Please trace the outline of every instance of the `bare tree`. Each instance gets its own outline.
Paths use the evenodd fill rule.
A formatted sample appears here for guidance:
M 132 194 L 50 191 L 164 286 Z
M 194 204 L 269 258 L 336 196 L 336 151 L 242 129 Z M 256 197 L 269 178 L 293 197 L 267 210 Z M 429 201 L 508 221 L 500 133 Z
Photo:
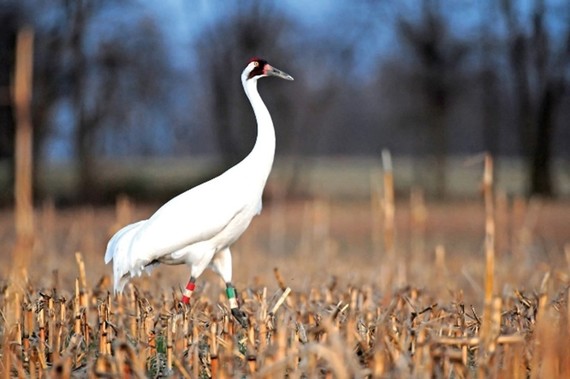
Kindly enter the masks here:
M 54 122 L 59 112 L 70 112 L 65 118 L 71 125 L 77 166 L 78 188 L 78 199 L 86 201 L 101 200 L 104 194 L 97 175 L 97 163 L 107 141 L 112 140 L 103 138 L 106 132 L 123 130 L 131 126 L 142 129 L 147 120 L 156 121 L 151 115 L 160 114 L 156 111 L 166 103 L 167 83 L 171 82 L 167 53 L 160 31 L 151 17 L 135 1 L 126 1 L 119 4 L 105 0 L 82 0 L 78 1 L 50 0 L 27 8 L 28 16 L 35 25 L 37 40 L 35 74 L 33 116 L 36 136 L 35 153 L 36 160 L 42 156 L 43 142 L 58 129 Z M 118 17 L 112 22 L 106 22 L 102 16 L 106 12 L 114 12 Z M 130 12 L 129 18 L 121 19 L 121 7 Z M 140 136 L 140 132 L 132 134 Z
M 495 2 L 488 3 L 480 2 L 479 42 L 478 40 L 480 64 L 479 71 L 477 76 L 480 84 L 481 93 L 479 97 L 481 100 L 481 121 L 483 132 L 483 141 L 485 150 L 493 156 L 499 155 L 499 149 L 500 129 L 501 125 L 499 116 L 502 108 L 505 107 L 501 103 L 500 72 L 497 68 L 498 54 L 498 42 L 495 34 L 493 30 L 496 11 L 496 7 L 493 6 Z
M 434 172 L 436 185 L 435 192 L 436 196 L 443 197 L 446 192 L 446 158 L 448 151 L 447 123 L 446 118 L 451 106 L 451 102 L 455 91 L 459 88 L 455 83 L 460 70 L 460 66 L 467 52 L 467 46 L 459 40 L 455 39 L 448 29 L 439 2 L 431 0 L 423 0 L 421 6 L 421 13 L 418 21 L 409 19 L 401 15 L 397 24 L 398 35 L 411 52 L 413 61 L 416 63 L 414 76 L 411 81 L 411 97 L 413 93 L 421 94 L 420 107 L 423 120 L 427 128 L 431 151 L 435 158 Z
M 552 197 L 554 190 L 552 180 L 552 139 L 556 112 L 568 87 L 568 73 L 570 66 L 570 5 L 566 4 L 565 9 L 558 9 L 554 13 L 566 20 L 566 26 L 554 33 L 547 28 L 546 21 L 548 7 L 544 0 L 535 0 L 530 15 L 525 14 L 512 0 L 501 0 L 501 10 L 507 26 L 508 36 L 507 43 L 509 68 L 513 85 L 512 93 L 515 100 L 516 121 L 522 152 L 528 161 L 529 183 L 529 193 Z M 527 16 L 531 26 L 527 29 L 525 21 L 520 20 Z M 561 7 L 563 4 L 548 4 L 553 7 Z
M 94 200 L 97 192 L 97 183 L 93 152 L 94 136 L 99 118 L 102 114 L 88 111 L 88 104 L 91 96 L 88 92 L 88 80 L 90 67 L 88 63 L 85 42 L 88 24 L 99 6 L 100 1 L 83 0 L 74 2 L 63 2 L 64 13 L 69 23 L 68 28 L 68 48 L 71 62 L 69 66 L 69 78 L 71 82 L 71 100 L 74 112 L 75 147 L 77 160 L 79 183 L 79 193 L 83 200 Z
M 26 24 L 32 26 L 35 30 L 34 71 L 35 69 L 32 110 L 32 124 L 34 128 L 33 139 L 34 181 L 34 194 L 38 195 L 42 192 L 37 178 L 41 171 L 38 164 L 45 139 L 51 134 L 51 126 L 48 120 L 51 115 L 51 111 L 61 95 L 61 70 L 54 57 L 59 57 L 62 51 L 62 39 L 58 33 L 59 25 L 40 23 L 36 14 L 41 14 L 41 6 L 35 7 L 27 2 L 9 1 L 2 2 L 0 7 L 1 43 L 0 54 L 2 55 L 0 71 L 2 94 L 0 102 L 0 160 L 6 159 L 11 173 L 13 169 L 14 139 L 14 117 L 9 92 L 10 81 L 13 73 L 14 53 L 14 44 L 16 32 Z M 8 189 L 1 192 L 7 195 L 11 192 L 13 176 L 10 172 L 7 180 Z

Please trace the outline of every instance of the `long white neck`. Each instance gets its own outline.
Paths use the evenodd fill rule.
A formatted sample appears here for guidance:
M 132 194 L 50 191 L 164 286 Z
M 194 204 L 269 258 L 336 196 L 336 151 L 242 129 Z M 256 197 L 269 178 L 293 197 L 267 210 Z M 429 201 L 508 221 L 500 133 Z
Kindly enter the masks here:
M 255 176 L 255 178 L 260 180 L 259 184 L 263 187 L 272 167 L 275 151 L 275 133 L 272 119 L 268 110 L 260 96 L 257 89 L 257 79 L 248 79 L 242 75 L 242 83 L 246 94 L 253 108 L 257 123 L 257 135 L 256 142 L 253 149 L 245 159 L 239 164 L 248 167 L 248 173 Z

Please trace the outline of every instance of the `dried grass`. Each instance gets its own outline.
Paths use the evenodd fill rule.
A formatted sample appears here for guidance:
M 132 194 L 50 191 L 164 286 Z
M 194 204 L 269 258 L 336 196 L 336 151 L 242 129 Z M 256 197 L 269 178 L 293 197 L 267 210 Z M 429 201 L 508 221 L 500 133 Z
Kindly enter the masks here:
M 153 276 L 134 280 L 123 295 L 112 296 L 108 271 L 101 261 L 104 244 L 115 228 L 150 211 L 121 198 L 114 209 L 56 210 L 49 202 L 37 211 L 34 248 L 28 253 L 38 262 L 22 270 L 22 286 L 15 286 L 4 279 L 0 296 L 1 321 L 0 328 L 2 377 L 151 377 L 174 376 L 187 378 L 278 377 L 303 378 L 307 377 L 460 378 L 561 378 L 570 376 L 569 272 L 570 248 L 567 242 L 567 220 L 560 206 L 498 196 L 492 186 L 491 162 L 487 160 L 483 202 L 476 204 L 429 204 L 418 189 L 413 191 L 409 204 L 396 203 L 385 180 L 391 173 L 371 174 L 382 186 L 373 185 L 371 207 L 367 204 L 339 204 L 329 199 L 291 203 L 278 198 L 252 226 L 234 250 L 235 272 L 243 308 L 249 317 L 250 327 L 244 330 L 232 318 L 218 278 L 209 274 L 201 277 L 191 306 L 182 305 L 178 279 L 186 276 L 185 267 L 158 269 Z M 0 243 L 0 250 L 14 243 L 14 237 Z M 0 273 L 7 275 L 10 266 L 4 261 Z

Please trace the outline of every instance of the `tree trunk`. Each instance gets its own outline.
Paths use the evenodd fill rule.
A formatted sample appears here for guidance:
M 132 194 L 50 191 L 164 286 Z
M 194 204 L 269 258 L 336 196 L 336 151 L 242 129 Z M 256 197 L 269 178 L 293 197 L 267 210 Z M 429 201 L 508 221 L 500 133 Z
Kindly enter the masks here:
M 75 145 L 77 149 L 76 153 L 77 155 L 78 188 L 79 200 L 86 202 L 96 202 L 100 200 L 99 193 L 99 187 L 97 177 L 96 166 L 93 151 L 95 140 L 93 135 L 94 127 L 93 122 L 81 118 L 77 126 Z
M 73 103 L 75 114 L 74 125 L 75 135 L 75 153 L 78 164 L 76 169 L 78 180 L 78 200 L 90 202 L 95 201 L 97 196 L 97 183 L 95 172 L 93 155 L 94 147 L 94 140 L 93 136 L 96 122 L 89 118 L 86 104 L 88 88 L 87 88 L 88 66 L 83 44 L 84 40 L 87 19 L 87 15 L 89 3 L 85 2 L 78 2 L 75 6 L 70 9 L 73 18 L 70 42 L 70 46 L 73 62 L 71 76 L 73 83 Z
M 7 169 L 6 188 L 0 187 L 0 203 L 8 202 L 12 202 L 13 198 L 14 168 L 14 144 L 16 132 L 13 105 L 11 98 L 10 90 L 14 69 L 15 43 L 18 26 L 19 10 L 15 8 L 11 11 L 5 11 L 0 19 L 0 50 L 3 56 L 0 60 L 0 162 L 5 160 Z
M 432 150 L 435 160 L 434 174 L 435 180 L 435 191 L 434 195 L 439 199 L 443 199 L 447 194 L 447 139 L 446 116 L 448 109 L 448 90 L 446 87 L 444 73 L 445 67 L 433 64 L 431 68 L 430 73 L 425 84 L 426 95 L 429 106 L 429 116 L 430 132 L 432 143 Z
M 537 111 L 536 136 L 535 147 L 532 155 L 529 161 L 530 167 L 530 194 L 551 197 L 555 195 L 552 177 L 552 138 L 554 127 L 554 116 L 556 109 L 562 98 L 564 88 L 562 80 L 551 79 L 546 84 L 543 95 L 540 100 L 539 106 Z

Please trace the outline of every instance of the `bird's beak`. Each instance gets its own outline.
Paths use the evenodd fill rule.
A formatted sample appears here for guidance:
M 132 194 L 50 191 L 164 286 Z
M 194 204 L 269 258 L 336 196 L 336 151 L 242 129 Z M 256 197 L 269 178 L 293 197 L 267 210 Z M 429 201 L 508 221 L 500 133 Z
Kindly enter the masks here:
M 293 81 L 294 79 L 293 77 L 286 73 L 280 70 L 275 68 L 268 64 L 265 66 L 264 73 L 268 76 L 275 76 L 286 80 Z

